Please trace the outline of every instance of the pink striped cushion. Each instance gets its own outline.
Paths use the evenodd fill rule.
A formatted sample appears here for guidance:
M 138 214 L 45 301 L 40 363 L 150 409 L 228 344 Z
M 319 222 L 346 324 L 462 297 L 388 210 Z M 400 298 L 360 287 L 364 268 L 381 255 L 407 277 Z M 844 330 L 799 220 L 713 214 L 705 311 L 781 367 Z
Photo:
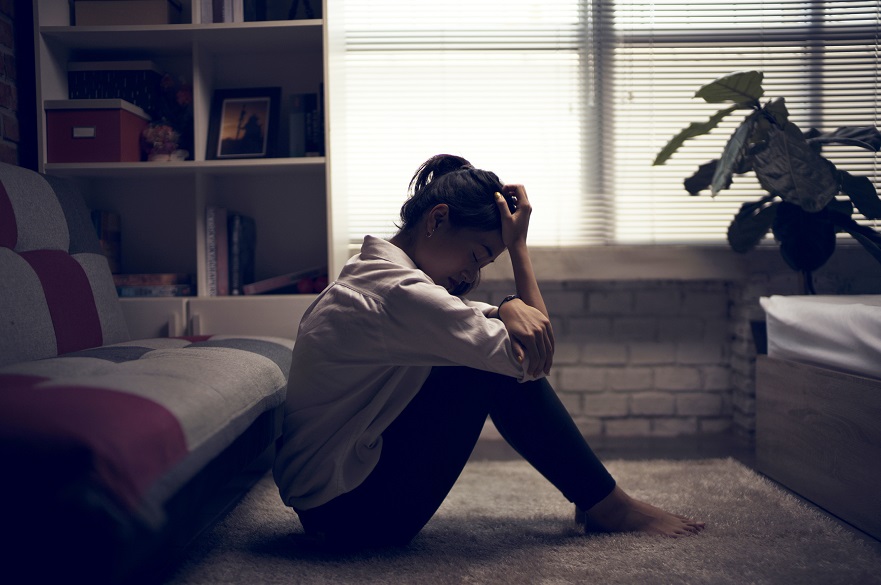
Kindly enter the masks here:
M 0 366 L 23 361 L 50 357 L 87 348 L 126 341 L 129 337 L 107 262 L 102 253 L 86 207 L 81 197 L 70 184 L 55 178 L 45 177 L 26 169 L 0 163 L 0 272 L 3 276 L 0 283 Z

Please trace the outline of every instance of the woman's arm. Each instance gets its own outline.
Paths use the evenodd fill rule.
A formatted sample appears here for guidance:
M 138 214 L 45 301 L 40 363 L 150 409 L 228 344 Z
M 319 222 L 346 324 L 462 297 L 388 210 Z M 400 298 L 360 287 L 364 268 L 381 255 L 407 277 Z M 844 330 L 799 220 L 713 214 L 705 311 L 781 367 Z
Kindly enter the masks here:
M 509 210 L 507 199 L 498 193 L 496 198 L 502 217 L 502 237 L 511 259 L 517 293 L 520 298 L 505 303 L 499 310 L 499 317 L 505 324 L 509 332 L 520 345 L 525 354 L 528 358 L 529 372 L 533 377 L 543 372 L 548 375 L 552 364 L 554 349 L 554 337 L 548 312 L 535 277 L 526 242 L 530 215 L 532 210 L 525 189 L 522 185 L 505 185 L 502 190 L 515 205 L 514 213 Z

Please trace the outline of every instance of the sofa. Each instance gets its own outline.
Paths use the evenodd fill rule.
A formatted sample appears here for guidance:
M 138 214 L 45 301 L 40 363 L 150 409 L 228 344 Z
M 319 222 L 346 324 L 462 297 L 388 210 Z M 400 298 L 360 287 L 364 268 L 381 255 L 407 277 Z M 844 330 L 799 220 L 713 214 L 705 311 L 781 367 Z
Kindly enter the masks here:
M 293 341 L 288 339 L 217 334 L 174 338 L 130 339 L 112 277 L 81 194 L 67 181 L 0 163 L 0 451 L 3 478 L 0 489 L 5 546 L 0 583 L 108 583 L 144 580 L 183 547 L 212 517 L 207 504 L 220 511 L 242 491 L 232 490 L 246 471 L 266 471 L 279 433 Z

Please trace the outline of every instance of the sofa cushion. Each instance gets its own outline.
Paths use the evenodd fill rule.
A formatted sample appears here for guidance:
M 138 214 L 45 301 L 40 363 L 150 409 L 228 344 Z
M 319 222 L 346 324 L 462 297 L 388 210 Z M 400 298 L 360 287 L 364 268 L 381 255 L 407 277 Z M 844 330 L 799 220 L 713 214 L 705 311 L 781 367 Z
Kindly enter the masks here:
M 46 177 L 29 170 L 6 164 L 0 164 L 0 274 L 4 275 L 0 281 L 0 366 L 21 361 L 51 357 L 85 348 L 127 341 L 129 336 L 107 261 L 103 255 L 85 203 L 70 183 L 59 179 Z
M 23 469 L 6 469 L 16 477 L 34 481 L 50 480 L 60 488 L 85 478 L 116 499 L 118 504 L 152 524 L 161 523 L 164 505 L 175 492 L 236 439 L 260 415 L 283 404 L 293 341 L 282 338 L 219 336 L 141 340 L 82 350 L 58 357 L 15 364 L 0 369 L 0 446 L 17 451 L 14 460 Z

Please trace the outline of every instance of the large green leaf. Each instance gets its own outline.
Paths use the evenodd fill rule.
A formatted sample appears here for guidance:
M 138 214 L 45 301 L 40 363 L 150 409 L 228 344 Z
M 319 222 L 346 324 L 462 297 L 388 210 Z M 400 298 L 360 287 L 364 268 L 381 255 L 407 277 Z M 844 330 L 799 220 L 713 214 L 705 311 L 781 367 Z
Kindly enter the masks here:
M 770 194 L 757 202 L 749 203 L 744 203 L 729 226 L 727 233 L 728 242 L 735 252 L 744 253 L 754 248 L 764 237 L 771 228 L 776 216 L 778 203 L 773 201 L 775 197 Z
M 709 132 L 718 125 L 721 120 L 737 108 L 737 106 L 733 106 L 716 112 L 708 121 L 701 123 L 692 123 L 671 139 L 658 154 L 652 165 L 659 165 L 664 164 L 677 149 L 688 139 L 705 134 Z
M 878 152 L 881 148 L 881 134 L 875 126 L 867 126 L 863 127 L 841 127 L 833 132 L 820 134 L 807 139 L 809 143 L 817 143 L 822 144 L 833 143 L 860 147 L 873 152 Z
M 881 201 L 873 184 L 867 177 L 861 176 L 854 176 L 847 172 L 843 171 L 840 173 L 841 179 L 841 191 L 849 196 L 860 212 L 864 216 L 868 219 L 881 219 Z
M 750 144 L 750 140 L 759 112 L 757 111 L 749 115 L 734 132 L 727 143 L 717 166 L 711 184 L 711 192 L 713 196 L 730 186 L 735 169 L 739 166 Z
M 856 240 L 881 264 L 881 236 L 869 227 L 860 225 L 850 217 L 840 216 L 837 214 L 832 214 L 832 220 L 838 227 L 847 232 Z
M 694 96 L 699 97 L 710 103 L 733 102 L 739 104 L 756 102 L 764 93 L 761 83 L 763 78 L 763 73 L 756 71 L 744 71 L 727 75 L 701 87 Z
M 753 162 L 753 168 L 760 183 L 768 192 L 797 205 L 809 212 L 817 212 L 824 208 L 839 191 L 838 173 L 834 166 L 811 148 L 807 143 L 802 133 L 794 123 L 789 122 L 781 129 L 773 125 L 769 130 L 767 148 L 756 153 Z
M 694 196 L 698 195 L 700 191 L 709 187 L 712 182 L 716 167 L 718 163 L 718 159 L 714 159 L 699 166 L 698 170 L 691 176 L 684 180 L 684 186 L 690 195 Z

